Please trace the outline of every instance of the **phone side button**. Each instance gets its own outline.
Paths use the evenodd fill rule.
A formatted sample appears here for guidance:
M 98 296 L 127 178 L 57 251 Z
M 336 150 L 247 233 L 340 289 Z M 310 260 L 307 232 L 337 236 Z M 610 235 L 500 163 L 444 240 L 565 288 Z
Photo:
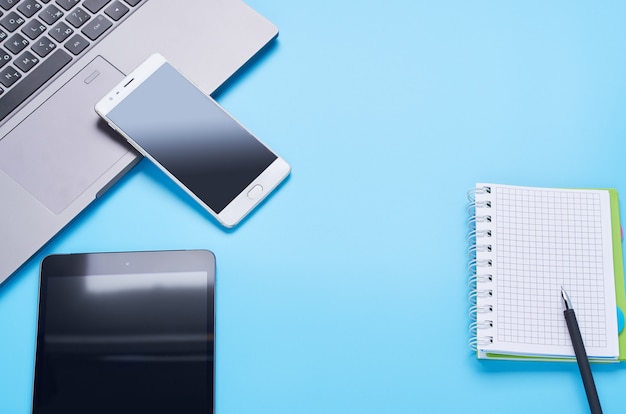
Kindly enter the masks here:
M 262 186 L 257 184 L 248 191 L 247 196 L 249 199 L 254 200 L 258 198 L 263 192 L 263 188 Z

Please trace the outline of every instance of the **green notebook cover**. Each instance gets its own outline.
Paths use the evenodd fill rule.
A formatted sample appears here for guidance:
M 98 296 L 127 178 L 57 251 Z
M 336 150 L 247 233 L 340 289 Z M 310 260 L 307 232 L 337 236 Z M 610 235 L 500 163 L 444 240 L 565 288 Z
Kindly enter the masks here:
M 623 255 L 622 250 L 622 232 L 620 220 L 620 215 L 618 195 L 616 189 L 609 189 L 611 209 L 612 235 L 613 241 L 613 252 L 616 298 L 616 302 L 623 319 L 624 313 L 626 310 L 626 297 L 624 275 Z M 618 332 L 619 352 L 619 361 L 626 360 L 626 334 L 623 330 Z

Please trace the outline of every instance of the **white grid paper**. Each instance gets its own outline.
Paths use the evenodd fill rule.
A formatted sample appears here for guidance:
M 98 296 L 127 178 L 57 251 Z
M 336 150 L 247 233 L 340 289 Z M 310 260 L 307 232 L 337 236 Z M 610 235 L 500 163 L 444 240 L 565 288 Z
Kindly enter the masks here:
M 494 346 L 522 353 L 527 349 L 530 353 L 571 354 L 571 343 L 564 319 L 560 290 L 563 285 L 571 298 L 589 355 L 607 356 L 617 354 L 616 330 L 610 324 L 616 324 L 611 241 L 608 196 L 599 191 L 563 190 L 505 186 L 492 187 L 490 198 L 492 202 L 489 212 L 493 218 L 490 225 L 494 231 L 493 249 L 490 257 L 493 261 L 494 296 L 491 300 L 494 306 L 493 323 Z

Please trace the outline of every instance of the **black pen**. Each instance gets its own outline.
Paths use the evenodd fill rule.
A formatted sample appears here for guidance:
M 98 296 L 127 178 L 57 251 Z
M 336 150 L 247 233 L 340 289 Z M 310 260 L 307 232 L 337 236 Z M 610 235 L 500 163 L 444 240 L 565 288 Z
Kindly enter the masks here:
M 570 300 L 565 290 L 561 286 L 561 294 L 565 308 L 564 315 L 572 343 L 585 390 L 590 408 L 592 414 L 597 414 L 602 413 L 601 407 L 595 384 L 587 355 L 574 310 L 572 309 Z

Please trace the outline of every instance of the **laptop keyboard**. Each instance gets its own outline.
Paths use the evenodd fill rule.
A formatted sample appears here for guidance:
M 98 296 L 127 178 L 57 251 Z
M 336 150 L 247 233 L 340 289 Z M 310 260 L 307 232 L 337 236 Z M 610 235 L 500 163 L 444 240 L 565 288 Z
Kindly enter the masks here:
M 133 11 L 142 0 L 0 0 L 0 122 L 65 67 L 92 46 Z

